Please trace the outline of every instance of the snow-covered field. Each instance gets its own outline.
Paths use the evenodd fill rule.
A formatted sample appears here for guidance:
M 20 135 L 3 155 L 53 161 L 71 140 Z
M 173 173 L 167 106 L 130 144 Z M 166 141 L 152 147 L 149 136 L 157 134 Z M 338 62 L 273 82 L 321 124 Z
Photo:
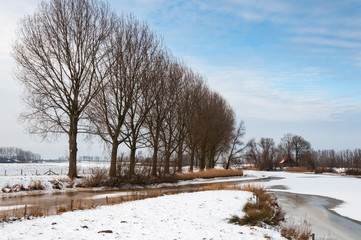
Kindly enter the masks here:
M 133 239 L 257 239 L 262 239 L 266 236 L 271 236 L 275 239 L 281 239 L 277 233 L 268 230 L 236 226 L 227 223 L 227 219 L 233 214 L 242 215 L 242 206 L 251 197 L 250 193 L 244 192 L 221 191 L 209 192 L 176 195 L 144 200 L 112 206 L 106 206 L 91 210 L 71 212 L 62 215 L 10 223 L 2 223 L 0 232 L 6 234 L 4 239 L 52 239 L 56 238 L 65 239 L 128 239 L 128 235 L 132 235 Z M 361 178 L 352 177 L 329 174 L 320 174 L 277 172 L 244 171 L 245 177 L 206 179 L 197 179 L 178 183 L 178 185 L 264 179 L 276 177 L 270 181 L 264 181 L 256 183 L 272 190 L 303 194 L 316 195 L 342 200 L 344 203 L 332 209 L 339 214 L 355 220 L 361 221 L 361 206 L 358 201 L 361 197 Z M 47 163 L 43 164 L 0 164 L 0 190 L 7 185 L 23 184 L 25 187 L 35 181 L 41 181 L 48 191 L 53 191 L 49 181 L 62 179 L 66 178 L 68 163 Z M 91 169 L 108 167 L 108 163 L 79 163 L 81 174 L 91 173 Z M 42 175 L 50 170 L 59 175 Z M 97 233 L 104 230 L 111 230 L 113 233 Z M 0 197 L 7 196 L 7 193 L 0 193 Z
M 112 206 L 104 206 L 91 210 L 68 212 L 61 215 L 1 224 L 0 229 L 2 239 L 110 239 L 209 239 L 275 239 L 283 239 L 277 231 L 255 227 L 233 225 L 228 223 L 228 219 L 233 215 L 243 216 L 242 208 L 245 203 L 252 198 L 252 193 L 240 191 L 205 191 L 207 192 L 186 193 L 130 202 Z
M 31 185 L 38 181 L 45 187 L 45 190 L 51 190 L 53 185 L 49 182 L 52 180 L 62 181 L 67 179 L 68 167 L 68 162 L 63 162 L 61 163 L 42 163 L 20 164 L 0 164 L 0 195 L 2 189 L 7 186 L 22 185 L 26 188 Z M 91 174 L 94 169 L 101 169 L 109 167 L 109 163 L 99 162 L 77 162 L 78 170 L 80 175 L 84 175 Z
M 361 221 L 361 206 L 360 202 L 361 196 L 361 178 L 359 178 L 348 176 L 342 176 L 330 174 L 315 174 L 299 173 L 277 172 L 246 171 L 244 172 L 245 175 L 249 175 L 257 177 L 277 177 L 282 179 L 273 180 L 268 182 L 262 182 L 262 185 L 272 190 L 283 191 L 294 193 L 316 195 L 333 198 L 344 201 L 345 202 L 332 210 L 343 216 L 359 221 Z M 280 189 L 279 186 L 283 186 L 287 189 Z

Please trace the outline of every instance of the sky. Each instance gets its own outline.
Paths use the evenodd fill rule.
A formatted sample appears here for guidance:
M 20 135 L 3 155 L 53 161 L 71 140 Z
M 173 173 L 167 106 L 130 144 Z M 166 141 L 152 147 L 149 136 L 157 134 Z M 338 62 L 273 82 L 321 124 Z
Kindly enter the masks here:
M 361 2 L 354 0 L 311 0 L 296 1 L 282 0 L 194 0 L 182 1 L 154 0 L 109 0 L 110 7 L 117 13 L 132 13 L 138 18 L 147 22 L 164 40 L 175 56 L 183 59 L 187 65 L 206 77 L 209 87 L 219 92 L 232 106 L 239 121 L 244 120 L 246 128 L 245 142 L 251 138 L 271 137 L 277 144 L 285 133 L 300 135 L 310 142 L 314 149 L 348 149 L 361 148 L 361 13 Z M 16 39 L 17 24 L 25 15 L 34 13 L 40 0 L 0 0 L 0 147 L 15 146 L 41 154 L 45 158 L 56 158 L 67 154 L 67 141 L 66 137 L 51 141 L 42 142 L 40 138 L 27 135 L 23 124 L 19 123 L 18 117 L 24 108 L 21 98 L 22 88 L 13 76 L 15 71 L 15 63 L 10 54 L 12 42 Z M 91 144 L 82 140 L 79 144 L 79 155 L 101 155 L 106 153 L 101 145 L 95 141 Z

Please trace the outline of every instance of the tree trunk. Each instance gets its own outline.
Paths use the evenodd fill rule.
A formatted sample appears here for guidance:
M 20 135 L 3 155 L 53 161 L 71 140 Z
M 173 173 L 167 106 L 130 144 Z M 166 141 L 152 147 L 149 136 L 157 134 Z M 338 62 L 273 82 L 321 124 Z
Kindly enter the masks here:
M 229 156 L 227 160 L 227 161 L 225 169 L 228 170 L 229 169 L 231 160 L 231 156 Z
M 206 169 L 210 169 L 211 167 L 211 159 L 212 158 L 208 157 L 206 159 Z
M 183 149 L 183 143 L 180 143 L 178 147 L 177 158 L 177 172 L 180 173 L 182 172 L 182 168 L 183 162 L 182 163 Z
M 134 146 L 131 147 L 130 159 L 129 172 L 129 176 L 135 175 L 135 161 L 136 147 Z
M 69 178 L 73 179 L 77 177 L 78 177 L 77 172 L 77 131 L 78 127 L 77 126 L 78 122 L 74 119 L 71 119 L 69 135 L 69 170 L 68 174 Z
M 170 173 L 169 169 L 170 167 L 170 157 L 171 155 L 169 150 L 166 150 L 165 157 L 165 162 L 164 171 L 164 175 L 166 175 Z
M 158 143 L 155 143 L 154 146 L 154 150 L 152 158 L 152 170 L 151 175 L 153 176 L 157 176 L 157 166 L 158 150 Z
M 155 130 L 157 131 L 156 134 L 154 141 L 154 146 L 152 160 L 152 170 L 151 175 L 153 176 L 157 176 L 157 165 L 158 155 L 159 135 L 159 130 Z
M 113 141 L 111 154 L 111 158 L 109 174 L 110 177 L 116 177 L 116 167 L 117 161 L 116 163 L 117 159 L 118 145 L 119 144 L 115 141 Z
M 205 168 L 205 162 L 206 158 L 205 153 L 205 147 L 202 147 L 201 152 L 201 156 L 199 161 L 199 165 L 200 171 L 203 171 Z
M 191 151 L 190 166 L 189 172 L 193 172 L 194 166 L 194 159 L 195 153 L 194 155 L 194 150 L 192 147 Z

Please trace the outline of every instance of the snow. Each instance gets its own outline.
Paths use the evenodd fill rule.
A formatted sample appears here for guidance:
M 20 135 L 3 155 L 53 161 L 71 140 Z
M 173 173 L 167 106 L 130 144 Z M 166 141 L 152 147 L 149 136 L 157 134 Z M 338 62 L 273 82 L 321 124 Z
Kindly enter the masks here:
M 109 239 L 230 239 L 283 239 L 277 231 L 256 227 L 240 226 L 228 223 L 228 219 L 233 215 L 243 216 L 242 208 L 246 202 L 252 198 L 252 193 L 241 191 L 209 191 L 193 193 L 186 193 L 175 195 L 170 195 L 109 206 L 104 206 L 91 210 L 69 212 L 59 215 L 29 220 L 25 220 L 9 223 L 3 223 L 0 227 L 3 239 Z
M 245 175 L 257 177 L 276 177 L 283 178 L 261 183 L 262 185 L 272 190 L 303 194 L 322 196 L 342 200 L 344 203 L 332 209 L 337 213 L 343 216 L 359 221 L 361 221 L 361 207 L 360 203 L 361 195 L 361 179 L 356 177 L 327 174 L 296 173 L 280 172 L 250 171 L 244 171 Z M 282 185 L 287 188 L 283 190 L 275 187 L 272 187 L 278 185 Z
M 0 190 L 7 186 L 23 185 L 26 189 L 35 182 L 40 181 L 45 188 L 45 190 L 53 190 L 52 185 L 50 181 L 54 180 L 62 182 L 69 180 L 67 176 L 68 168 L 68 163 L 64 162 L 60 163 L 52 163 L 47 162 L 45 163 L 20 163 L 4 164 L 0 164 Z M 77 164 L 79 173 L 84 176 L 91 174 L 93 169 L 103 169 L 109 167 L 109 163 L 99 162 L 79 162 Z M 56 173 L 52 175 L 47 175 L 47 172 Z

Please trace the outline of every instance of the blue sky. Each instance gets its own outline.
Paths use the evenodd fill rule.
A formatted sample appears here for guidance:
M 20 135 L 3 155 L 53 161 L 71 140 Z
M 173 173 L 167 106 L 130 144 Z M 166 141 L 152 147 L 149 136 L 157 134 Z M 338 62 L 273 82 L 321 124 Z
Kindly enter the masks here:
M 227 99 L 234 109 L 239 120 L 245 120 L 247 131 L 246 141 L 249 138 L 272 137 L 277 142 L 286 133 L 298 134 L 309 140 L 315 149 L 329 149 L 360 148 L 361 139 L 361 2 L 349 0 L 339 1 L 237 0 L 218 1 L 214 0 L 204 1 L 130 0 L 109 1 L 110 6 L 119 13 L 133 13 L 137 17 L 145 21 L 163 37 L 166 44 L 173 52 L 175 56 L 183 58 L 185 62 L 207 78 L 209 86 L 218 91 Z M 11 41 L 15 38 L 16 23 L 25 14 L 33 12 L 39 1 L 0 0 L 1 5 L 0 14 L 0 89 L 0 111 L 8 114 L 0 119 L 0 146 L 18 146 L 29 150 L 34 148 L 44 156 L 54 157 L 66 154 L 66 142 L 44 143 L 34 140 L 23 133 L 23 127 L 16 122 L 16 117 L 21 111 L 20 88 L 11 75 L 15 65 L 9 54 Z M 96 147 L 89 148 L 87 144 L 83 144 L 85 150 L 80 150 L 81 155 L 92 154 Z

